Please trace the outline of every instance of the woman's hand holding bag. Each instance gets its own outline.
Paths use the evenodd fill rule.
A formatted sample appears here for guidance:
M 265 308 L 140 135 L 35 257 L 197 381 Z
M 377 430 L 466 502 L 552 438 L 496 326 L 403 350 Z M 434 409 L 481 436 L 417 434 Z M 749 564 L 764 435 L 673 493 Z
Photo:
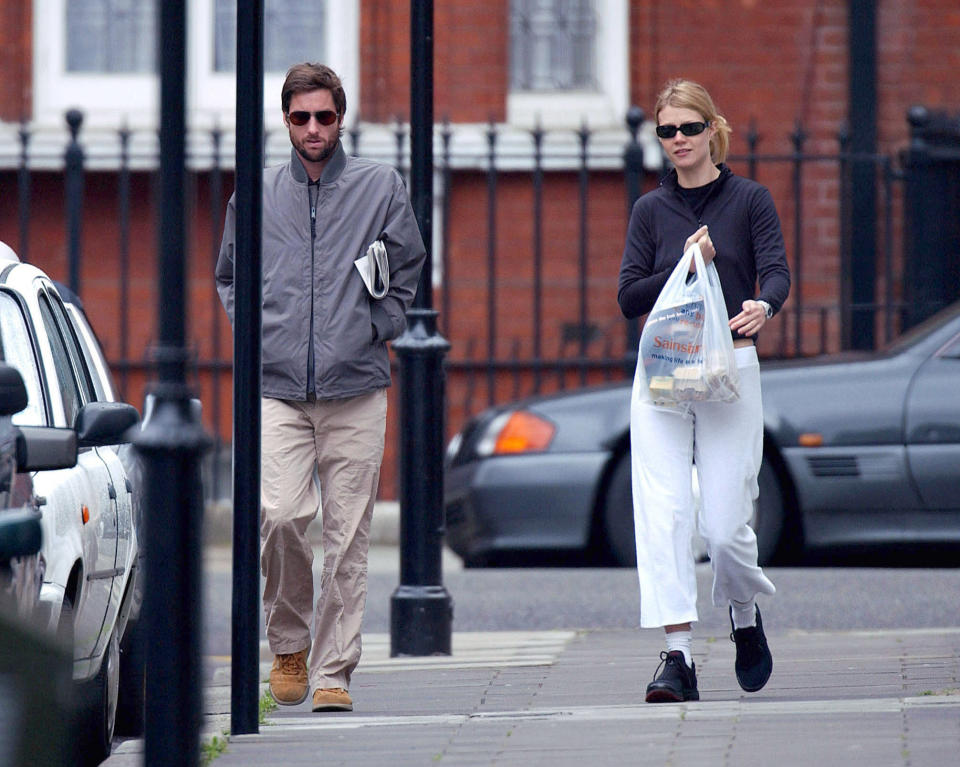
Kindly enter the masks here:
M 676 407 L 695 401 L 733 401 L 739 397 L 739 380 L 723 294 L 715 263 L 705 264 L 699 245 L 694 244 L 684 254 L 672 272 L 645 322 L 641 336 L 633 396 L 656 405 Z M 690 274 L 691 260 L 695 263 L 696 271 Z

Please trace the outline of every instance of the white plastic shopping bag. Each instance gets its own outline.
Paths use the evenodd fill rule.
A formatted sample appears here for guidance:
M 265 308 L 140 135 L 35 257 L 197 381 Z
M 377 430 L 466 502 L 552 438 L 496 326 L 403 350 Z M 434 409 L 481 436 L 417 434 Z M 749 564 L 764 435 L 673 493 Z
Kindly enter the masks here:
M 723 294 L 714 262 L 705 265 L 699 246 L 695 244 L 686 251 L 671 274 L 646 320 L 641 336 L 634 385 L 634 397 L 661 406 L 680 407 L 694 401 L 733 401 L 739 397 L 739 380 Z M 688 270 L 692 261 L 696 263 L 696 271 L 691 275 Z

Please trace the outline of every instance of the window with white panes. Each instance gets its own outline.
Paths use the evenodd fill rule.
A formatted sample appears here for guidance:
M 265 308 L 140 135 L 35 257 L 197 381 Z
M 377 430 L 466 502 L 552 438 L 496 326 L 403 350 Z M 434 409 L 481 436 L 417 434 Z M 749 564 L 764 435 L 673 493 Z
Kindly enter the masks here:
M 86 124 L 129 125 L 135 127 L 155 126 L 158 121 L 158 0 L 34 0 L 34 120 L 42 124 L 63 125 L 63 113 L 74 106 L 84 111 Z M 358 0 L 264 0 L 264 106 L 268 120 L 279 114 L 279 92 L 286 70 L 293 64 L 305 60 L 327 63 L 339 73 L 354 104 L 358 102 Z M 188 119 L 193 123 L 230 125 L 234 119 L 236 51 L 236 0 L 191 0 L 187 5 L 187 78 Z
M 508 121 L 522 126 L 539 122 L 544 127 L 576 127 L 585 122 L 591 125 L 621 124 L 627 108 L 628 92 L 628 0 L 510 0 L 510 92 L 508 98 Z

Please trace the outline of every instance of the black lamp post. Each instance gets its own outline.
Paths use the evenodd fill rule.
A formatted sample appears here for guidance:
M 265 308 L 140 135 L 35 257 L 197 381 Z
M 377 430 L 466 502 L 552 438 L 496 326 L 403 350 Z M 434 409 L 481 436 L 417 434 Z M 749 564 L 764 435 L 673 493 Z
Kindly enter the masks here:
M 437 332 L 436 313 L 432 308 L 433 108 L 433 0 L 411 0 L 411 199 L 427 254 L 413 307 L 408 314 L 408 330 L 392 344 L 400 359 L 401 430 L 400 445 L 400 583 L 391 598 L 391 656 L 451 654 L 452 600 L 442 583 L 442 544 L 444 524 L 442 502 L 443 474 L 442 464 L 445 402 L 442 362 L 450 344 Z
M 177 767 L 196 765 L 199 757 L 199 734 L 201 718 L 201 558 L 202 492 L 199 460 L 209 441 L 191 407 L 191 395 L 184 381 L 188 356 L 185 344 L 186 323 L 184 194 L 185 170 L 185 0 L 165 0 L 160 6 L 160 200 L 158 343 L 155 353 L 158 381 L 152 388 L 154 404 L 152 417 L 135 442 L 143 459 L 145 480 L 144 531 L 146 587 L 144 601 L 146 654 L 145 765 Z
M 257 733 L 259 724 L 259 553 L 261 424 L 260 411 L 261 320 L 262 316 L 261 253 L 263 135 L 263 0 L 238 0 L 237 9 L 236 229 L 234 261 L 234 387 L 233 560 L 231 689 L 231 734 Z

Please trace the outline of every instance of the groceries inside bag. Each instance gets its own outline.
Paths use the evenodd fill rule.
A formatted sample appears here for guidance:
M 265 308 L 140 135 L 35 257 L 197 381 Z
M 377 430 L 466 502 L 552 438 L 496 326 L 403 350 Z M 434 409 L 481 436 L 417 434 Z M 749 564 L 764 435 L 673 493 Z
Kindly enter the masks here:
M 698 245 L 694 245 L 683 256 L 673 271 L 645 322 L 641 336 L 637 375 L 643 374 L 644 384 L 639 387 L 638 395 L 658 405 L 668 406 L 697 401 L 733 401 L 739 396 L 739 380 L 723 294 L 715 264 L 705 265 Z M 692 276 L 688 270 L 692 260 L 696 263 L 696 271 Z

